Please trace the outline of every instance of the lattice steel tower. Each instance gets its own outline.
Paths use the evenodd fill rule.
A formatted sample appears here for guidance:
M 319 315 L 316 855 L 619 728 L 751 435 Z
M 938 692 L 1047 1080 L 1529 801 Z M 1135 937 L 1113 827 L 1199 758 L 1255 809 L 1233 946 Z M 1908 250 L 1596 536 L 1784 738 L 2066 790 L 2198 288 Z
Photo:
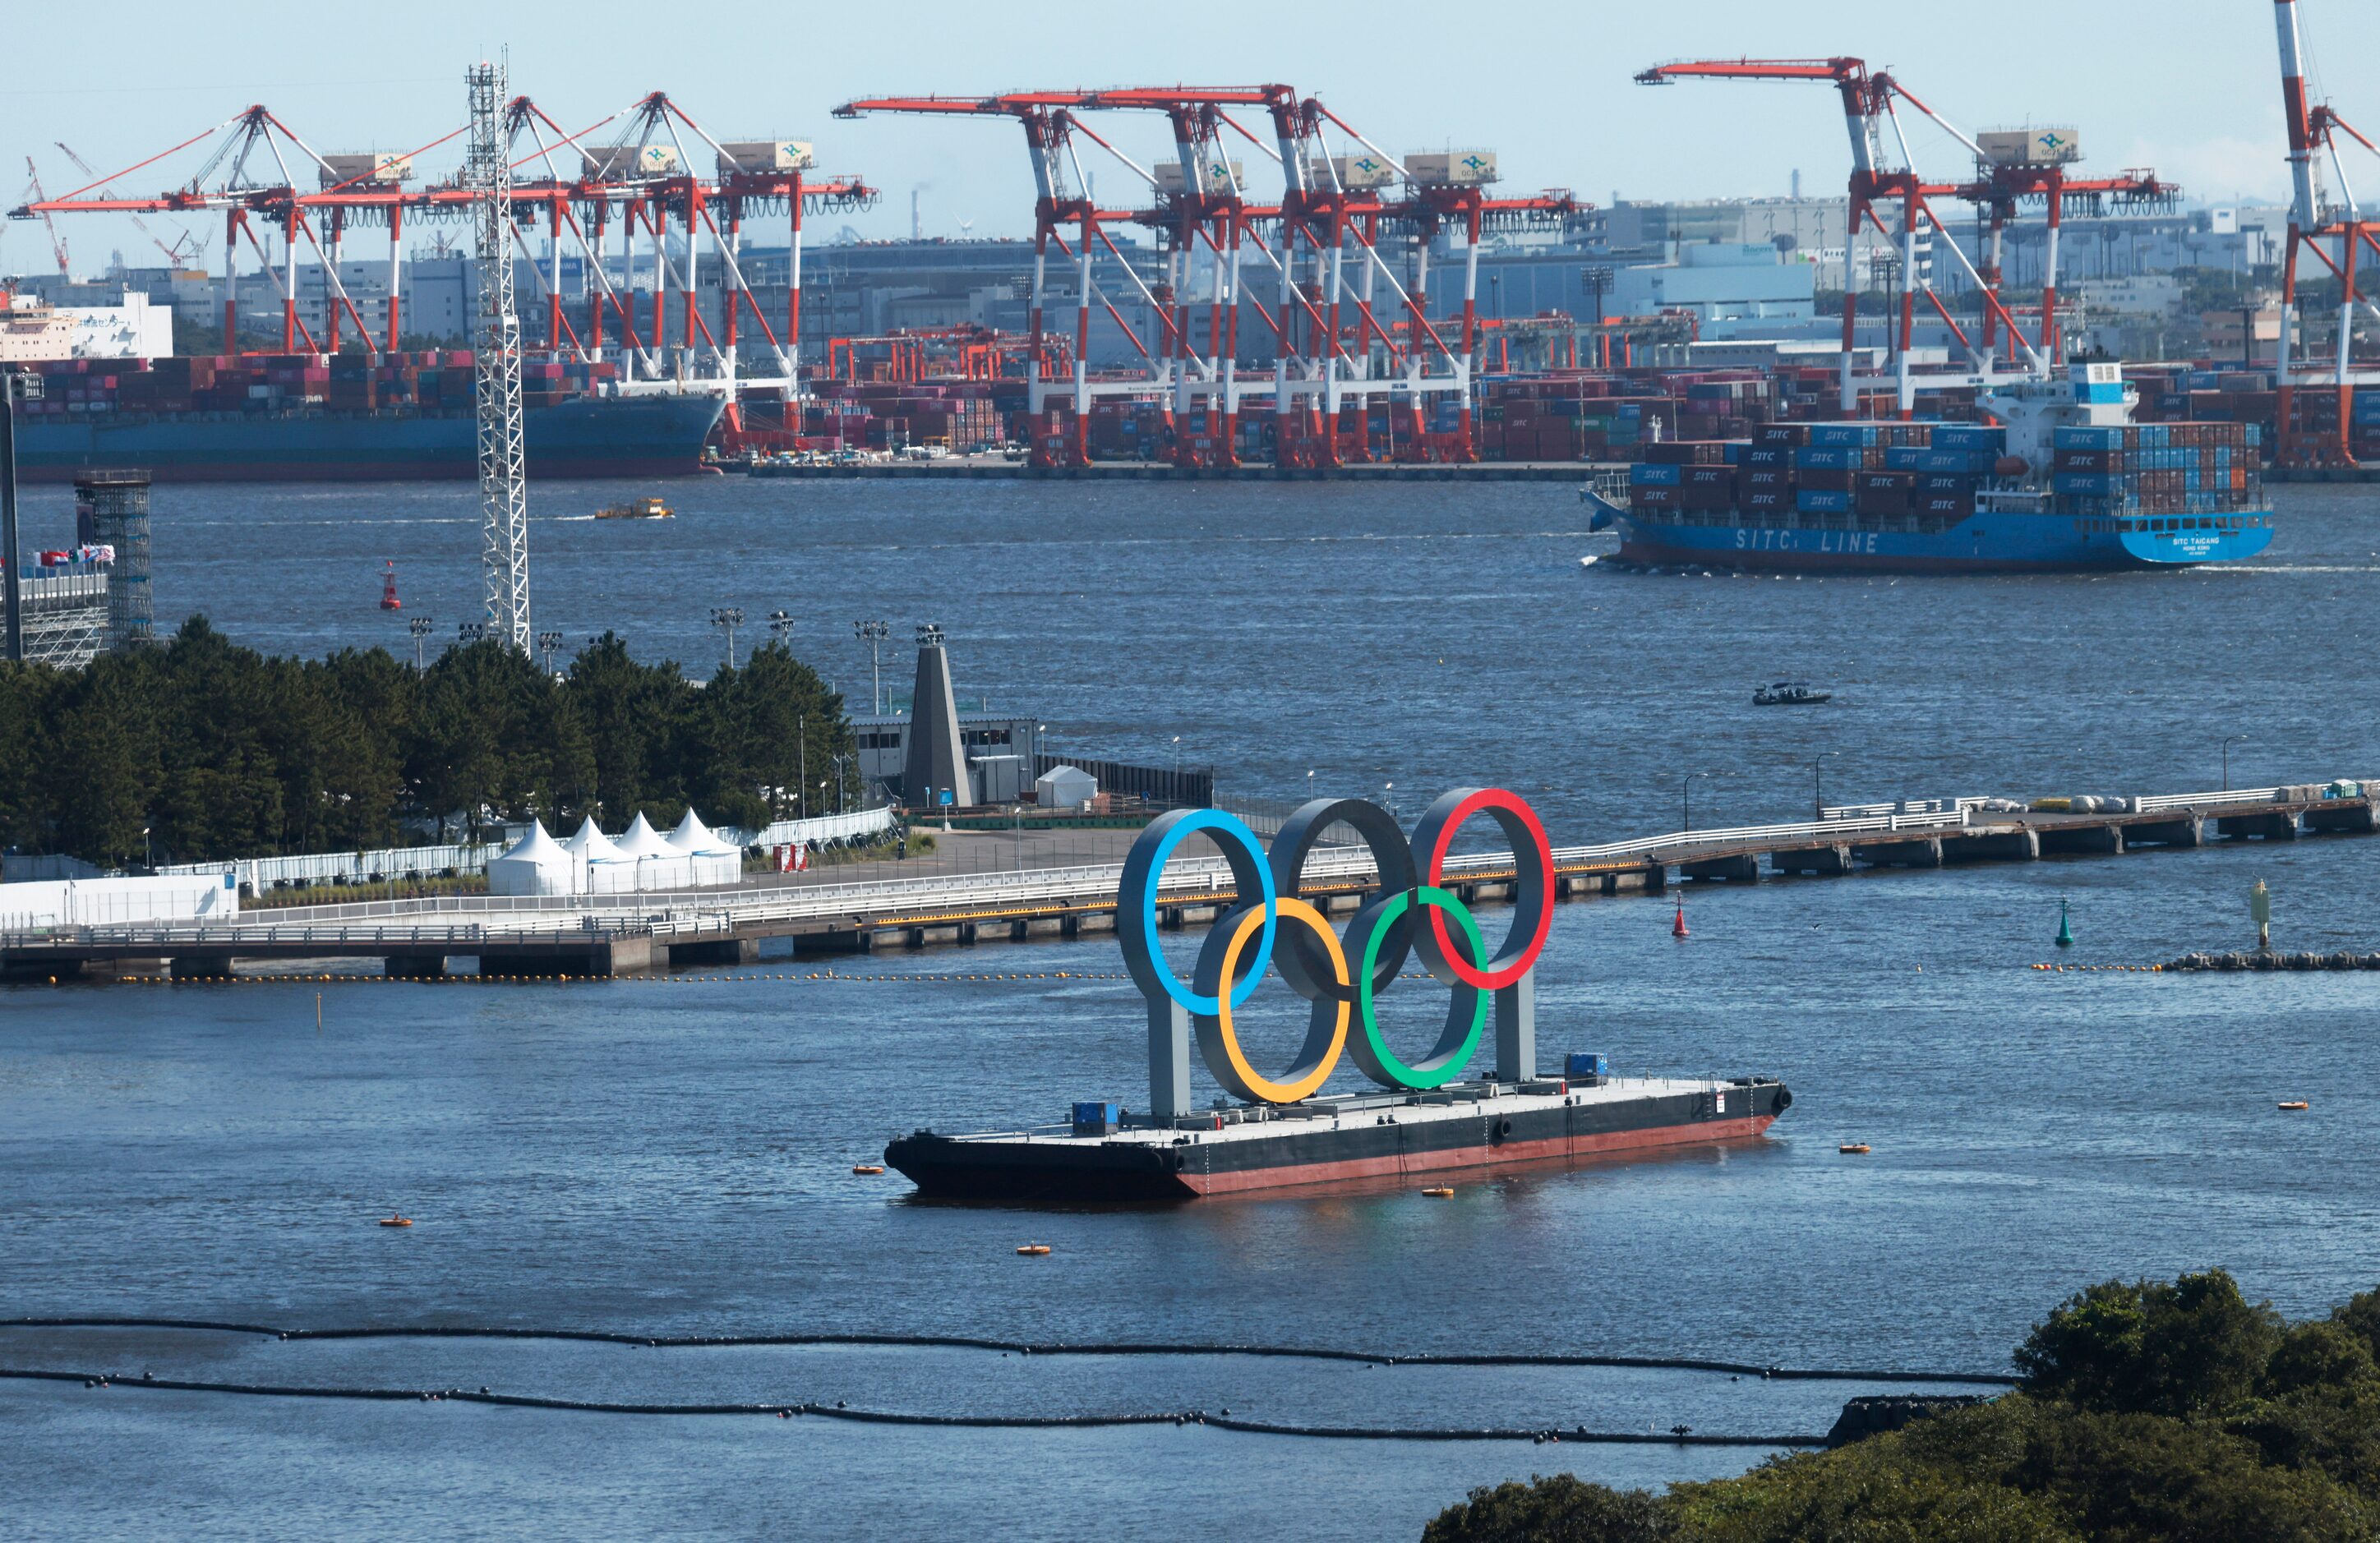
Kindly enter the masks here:
M 479 469 L 483 517 L 483 568 L 487 633 L 526 655 L 532 646 L 528 577 L 519 322 L 514 304 L 509 139 L 505 127 L 508 84 L 505 65 L 482 63 L 467 72 L 471 115 L 470 142 L 464 168 L 465 186 L 474 193 L 480 323 L 477 336 L 476 372 Z

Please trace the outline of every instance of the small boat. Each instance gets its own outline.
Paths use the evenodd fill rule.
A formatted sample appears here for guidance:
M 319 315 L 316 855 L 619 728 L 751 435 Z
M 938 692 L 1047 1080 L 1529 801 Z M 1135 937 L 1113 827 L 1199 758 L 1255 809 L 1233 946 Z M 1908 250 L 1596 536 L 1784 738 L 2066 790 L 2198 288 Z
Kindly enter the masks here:
M 414 1224 L 411 1219 L 394 1213 L 390 1216 L 380 1220 L 378 1225 L 384 1227 L 406 1228 Z
M 1754 705 L 1817 705 L 1830 700 L 1832 692 L 1815 688 L 1804 682 L 1791 681 L 1779 681 L 1756 687 L 1753 699 Z
M 2302 1112 L 2308 1110 L 2310 1106 L 2307 1100 L 2279 1100 L 2277 1107 L 2283 1112 Z
M 1839 1153 L 1844 1155 L 1865 1155 L 1870 1153 L 1872 1148 L 1867 1143 L 1845 1143 L 1839 1146 Z
M 1422 1193 L 1425 1197 L 1436 1198 L 1451 1197 L 1455 1192 L 1451 1187 L 1430 1187 L 1423 1189 Z
M 674 512 L 662 498 L 656 496 L 635 499 L 625 504 L 605 506 L 598 510 L 594 517 L 601 519 L 654 519 L 674 517 Z
M 1019 1256 L 1038 1257 L 1050 1255 L 1051 1251 L 1050 1245 L 1028 1244 L 1017 1247 L 1015 1251 Z

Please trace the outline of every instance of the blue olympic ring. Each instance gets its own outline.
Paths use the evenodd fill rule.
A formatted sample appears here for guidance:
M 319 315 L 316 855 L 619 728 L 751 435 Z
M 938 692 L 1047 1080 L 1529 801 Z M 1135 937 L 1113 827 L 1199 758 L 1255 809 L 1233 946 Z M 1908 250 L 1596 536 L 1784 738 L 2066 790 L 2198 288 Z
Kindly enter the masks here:
M 1221 809 L 1171 810 L 1153 820 L 1133 845 L 1124 867 L 1119 897 L 1139 896 L 1139 916 L 1128 925 L 1119 916 L 1119 940 L 1128 970 L 1147 996 L 1165 995 L 1195 1015 L 1213 1016 L 1219 1012 L 1219 994 L 1200 994 L 1175 977 L 1164 959 L 1159 936 L 1158 883 L 1168 857 L 1182 840 L 1204 831 L 1221 850 L 1233 876 L 1236 906 L 1248 905 L 1252 891 L 1263 914 L 1262 930 L 1253 954 L 1231 987 L 1228 1005 L 1237 1009 L 1257 988 L 1269 965 L 1276 934 L 1276 886 L 1270 865 L 1256 833 L 1238 818 Z

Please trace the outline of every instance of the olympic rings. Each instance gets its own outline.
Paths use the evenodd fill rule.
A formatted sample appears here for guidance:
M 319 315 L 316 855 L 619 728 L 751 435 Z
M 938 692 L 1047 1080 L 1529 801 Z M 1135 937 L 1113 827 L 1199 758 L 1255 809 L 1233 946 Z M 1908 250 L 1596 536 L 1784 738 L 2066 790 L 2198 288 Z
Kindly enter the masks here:
M 1313 1094 L 1327 1081 L 1346 1044 L 1352 1006 L 1344 994 L 1350 977 L 1342 945 L 1319 910 L 1292 895 L 1275 900 L 1273 909 L 1279 918 L 1302 923 L 1318 942 L 1340 993 L 1316 999 L 1307 1038 L 1292 1067 L 1278 1080 L 1266 1078 L 1251 1069 L 1240 1047 L 1228 1002 L 1219 1002 L 1219 1013 L 1194 1018 L 1202 1055 L 1220 1085 L 1245 1100 L 1293 1104 Z M 1201 992 L 1220 997 L 1221 980 L 1232 978 L 1240 954 L 1251 931 L 1264 917 L 1257 907 L 1247 907 L 1215 927 L 1201 952 L 1196 978 Z
M 1264 929 L 1253 959 L 1229 991 L 1229 1004 L 1234 1008 L 1245 1002 L 1269 963 L 1273 945 L 1275 890 L 1272 872 L 1254 832 L 1239 819 L 1220 809 L 1171 810 L 1149 823 L 1129 851 L 1119 890 L 1118 932 L 1127 968 L 1147 997 L 1163 994 L 1195 1015 L 1218 1013 L 1218 996 L 1185 990 L 1165 963 L 1159 939 L 1158 882 L 1168 857 L 1184 839 L 1204 830 L 1223 849 L 1240 902 L 1245 905 L 1252 892 L 1259 895 Z M 1128 923 L 1127 909 L 1139 913 Z
M 1512 987 L 1532 971 L 1550 933 L 1553 863 L 1545 830 L 1524 799 L 1500 789 L 1465 788 L 1448 793 L 1428 808 L 1409 842 L 1385 809 L 1366 800 L 1313 799 L 1288 817 L 1268 854 L 1244 821 L 1219 809 L 1174 810 L 1153 820 L 1130 849 L 1118 894 L 1118 933 L 1130 975 L 1154 1007 L 1172 1004 L 1189 1014 L 1208 1071 L 1226 1090 L 1250 1102 L 1297 1103 L 1323 1087 L 1343 1050 L 1376 1084 L 1414 1092 L 1440 1087 L 1458 1076 L 1476 1051 L 1486 1024 L 1489 993 Z M 1184 840 L 1203 831 L 1222 849 L 1236 897 L 1203 945 L 1190 983 L 1174 976 L 1160 949 L 1157 892 L 1166 859 Z M 1496 821 L 1514 850 L 1516 913 L 1507 939 L 1492 959 L 1471 909 L 1443 881 L 1450 847 L 1463 823 L 1481 813 Z M 1271 965 L 1313 1007 L 1306 1039 L 1288 1073 L 1269 1079 L 1249 1066 L 1232 1020 Z M 1369 851 L 1378 890 L 1337 938 L 1321 911 L 1301 896 L 1303 869 L 1326 831 L 1334 826 L 1351 827 Z M 1386 1045 L 1375 1004 L 1414 949 L 1451 994 L 1446 1024 L 1431 1051 L 1411 1063 Z M 1152 1017 L 1152 1057 L 1160 1049 Z
M 1458 789 L 1442 796 L 1424 815 L 1415 831 L 1415 844 L 1425 856 L 1422 883 L 1440 885 L 1450 844 L 1462 824 L 1476 812 L 1490 815 L 1510 843 L 1515 858 L 1515 917 L 1504 945 L 1485 969 L 1451 953 L 1443 911 L 1420 930 L 1415 943 L 1431 973 L 1450 984 L 1461 983 L 1489 991 L 1515 983 L 1533 967 L 1550 932 L 1553 864 L 1548 835 L 1530 807 L 1515 795 L 1498 789 Z

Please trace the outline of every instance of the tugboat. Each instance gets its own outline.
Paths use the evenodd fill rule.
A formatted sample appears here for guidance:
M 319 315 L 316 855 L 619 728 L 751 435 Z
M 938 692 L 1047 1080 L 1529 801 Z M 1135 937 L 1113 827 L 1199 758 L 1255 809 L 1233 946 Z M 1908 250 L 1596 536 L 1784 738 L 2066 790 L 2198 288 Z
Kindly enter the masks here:
M 1815 705 L 1831 700 L 1832 692 L 1815 688 L 1806 683 L 1795 681 L 1780 681 L 1755 687 L 1753 699 L 1754 705 Z
M 661 497 L 646 497 L 633 500 L 625 504 L 606 506 L 599 509 L 594 517 L 601 519 L 654 519 L 674 517 L 674 512 Z

